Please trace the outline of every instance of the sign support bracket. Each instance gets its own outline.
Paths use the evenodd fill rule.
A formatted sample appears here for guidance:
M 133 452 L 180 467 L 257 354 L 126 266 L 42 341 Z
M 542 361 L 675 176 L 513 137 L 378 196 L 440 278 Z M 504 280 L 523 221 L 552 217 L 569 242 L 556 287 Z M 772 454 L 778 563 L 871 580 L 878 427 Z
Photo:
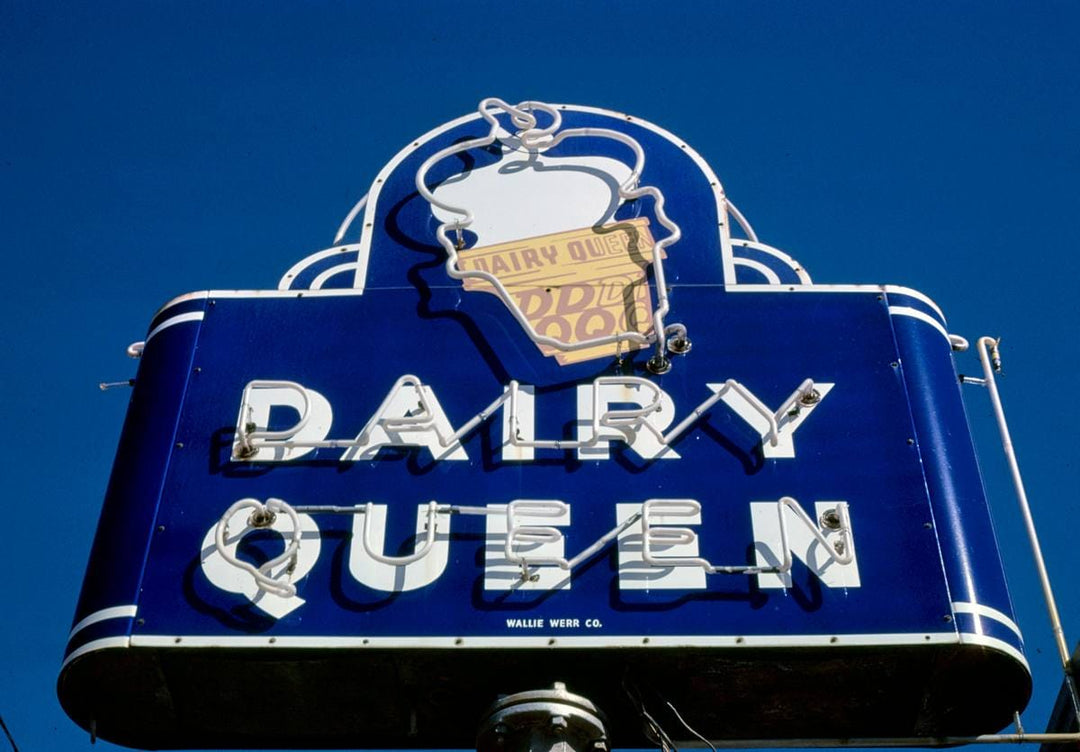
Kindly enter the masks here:
M 564 683 L 555 682 L 551 689 L 522 692 L 500 698 L 491 707 L 481 722 L 477 736 L 477 752 L 608 752 L 609 748 L 603 715 L 587 698 L 568 692 Z

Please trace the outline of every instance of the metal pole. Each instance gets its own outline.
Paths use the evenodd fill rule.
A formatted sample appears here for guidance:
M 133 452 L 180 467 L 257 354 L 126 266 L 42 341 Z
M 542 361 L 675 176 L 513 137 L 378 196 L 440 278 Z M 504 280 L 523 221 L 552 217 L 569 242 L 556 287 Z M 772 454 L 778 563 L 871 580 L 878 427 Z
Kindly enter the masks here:
M 996 385 L 994 374 L 1001 371 L 1001 362 L 997 338 L 983 337 L 978 340 L 978 351 L 985 378 L 985 384 L 991 400 L 1000 434 L 1003 449 L 1007 459 L 1042 589 L 1048 613 L 1074 711 L 1080 718 L 1080 702 L 1072 672 L 1071 658 L 1036 530 L 1015 452 Z
M 608 752 L 607 736 L 602 714 L 587 698 L 567 692 L 564 683 L 556 682 L 552 689 L 524 692 L 502 697 L 489 709 L 480 725 L 476 744 L 478 752 Z

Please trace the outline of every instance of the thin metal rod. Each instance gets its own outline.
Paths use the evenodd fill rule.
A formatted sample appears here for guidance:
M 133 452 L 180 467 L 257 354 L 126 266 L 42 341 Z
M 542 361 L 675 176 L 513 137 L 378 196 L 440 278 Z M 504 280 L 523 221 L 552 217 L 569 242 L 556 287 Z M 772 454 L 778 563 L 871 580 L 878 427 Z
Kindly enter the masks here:
M 997 422 L 1004 452 L 1006 456 L 1029 541 L 1064 673 L 1064 678 L 1076 715 L 1080 718 L 1080 702 L 1071 669 L 1071 657 L 1039 541 L 1003 408 L 996 385 L 995 372 L 1000 370 L 1000 355 L 997 338 L 981 337 L 978 341 L 978 352 L 984 373 L 986 384 Z

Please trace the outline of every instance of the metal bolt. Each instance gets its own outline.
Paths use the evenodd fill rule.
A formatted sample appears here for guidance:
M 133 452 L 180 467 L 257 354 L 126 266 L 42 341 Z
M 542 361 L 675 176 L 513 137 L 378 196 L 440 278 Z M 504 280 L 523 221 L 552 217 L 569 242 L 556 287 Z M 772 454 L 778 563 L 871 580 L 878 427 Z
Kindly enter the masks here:
M 915 441 L 914 439 L 909 437 L 908 439 L 907 437 L 906 443 L 909 445 L 914 445 Z
M 676 337 L 667 341 L 667 349 L 674 354 L 684 354 L 688 352 L 692 349 L 691 341 L 685 337 Z
M 652 374 L 661 375 L 667 373 L 671 368 L 671 361 L 660 354 L 656 354 L 649 359 L 646 363 L 646 367 Z
M 178 449 L 182 449 L 184 446 L 185 445 L 181 442 L 176 442 L 175 447 Z
M 892 368 L 897 368 L 899 367 L 899 363 L 896 361 L 894 361 L 890 363 L 890 364 Z
M 160 534 L 160 532 L 164 532 L 166 528 L 164 525 L 159 525 L 157 528 L 157 530 Z
M 248 524 L 255 528 L 266 528 L 272 526 L 276 519 L 276 514 L 264 508 L 256 510 L 251 514 L 248 520 Z
M 816 404 L 821 401 L 821 396 L 818 390 L 812 388 L 800 396 L 799 402 L 805 406 L 811 406 Z
M 837 508 L 831 508 L 826 510 L 821 514 L 820 521 L 820 525 L 824 528 L 831 530 L 839 530 L 841 526 L 841 518 Z

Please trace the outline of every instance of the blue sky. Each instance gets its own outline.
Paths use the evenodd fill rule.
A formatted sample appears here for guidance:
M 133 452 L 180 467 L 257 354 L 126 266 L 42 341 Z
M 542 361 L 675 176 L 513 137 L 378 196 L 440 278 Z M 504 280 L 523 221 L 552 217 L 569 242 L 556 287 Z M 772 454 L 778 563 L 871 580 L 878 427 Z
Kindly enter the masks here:
M 99 392 L 97 382 L 130 378 L 136 365 L 123 354 L 162 303 L 189 290 L 272 287 L 293 262 L 330 244 L 338 224 L 384 163 L 405 143 L 434 126 L 471 111 L 484 96 L 593 105 L 639 115 L 681 136 L 705 157 L 764 241 L 794 254 L 819 282 L 904 284 L 922 290 L 942 305 L 953 333 L 1002 336 L 1006 375 L 1001 386 L 1070 641 L 1080 637 L 1079 550 L 1073 538 L 1080 519 L 1075 432 L 1080 410 L 1076 397 L 1080 194 L 1080 7 L 1073 3 L 672 2 L 509 3 L 35 3 L 0 0 L 0 215 L 3 220 L 3 400 L 6 570 L 0 636 L 0 712 L 23 750 L 83 749 L 90 740 L 62 714 L 53 688 L 124 414 L 127 390 Z M 979 391 L 968 402 L 1009 574 L 1037 683 L 1026 726 L 1041 729 L 1060 683 L 1056 659 L 985 398 Z

